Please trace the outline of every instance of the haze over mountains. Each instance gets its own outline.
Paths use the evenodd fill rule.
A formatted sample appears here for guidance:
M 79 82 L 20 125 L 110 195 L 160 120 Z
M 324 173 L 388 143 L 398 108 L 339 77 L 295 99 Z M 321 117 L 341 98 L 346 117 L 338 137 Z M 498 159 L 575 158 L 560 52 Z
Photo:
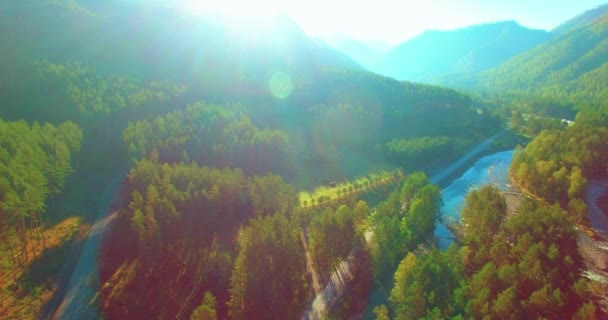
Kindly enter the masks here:
M 453 81 L 453 85 L 496 91 L 507 91 L 524 94 L 531 94 L 556 97 L 561 99 L 580 100 L 591 102 L 599 102 L 608 100 L 608 89 L 606 85 L 608 81 L 608 5 L 604 5 L 566 22 L 552 31 L 554 35 L 551 39 L 531 49 L 512 58 L 500 65 L 481 73 Z
M 347 56 L 307 36 L 293 21 L 278 16 L 267 29 L 246 25 L 232 25 L 214 17 L 202 17 L 169 9 L 143 5 L 97 6 L 100 2 L 87 1 L 87 7 L 74 0 L 6 2 L 0 14 L 0 111 L 0 118 L 24 124 L 72 122 L 82 130 L 82 152 L 75 155 L 74 180 L 66 183 L 65 190 L 81 190 L 88 195 L 64 202 L 82 212 L 99 212 L 89 201 L 106 183 L 76 183 L 97 175 L 101 180 L 124 176 L 129 164 L 140 163 L 144 174 L 182 162 L 179 174 L 192 196 L 185 193 L 145 211 L 144 228 L 133 232 L 131 221 L 140 219 L 139 213 L 121 215 L 115 243 L 117 252 L 100 256 L 100 283 L 104 283 L 99 305 L 108 319 L 180 318 L 179 313 L 191 314 L 202 298 L 188 299 L 198 288 L 213 291 L 218 303 L 218 318 L 228 318 L 228 303 L 236 293 L 230 293 L 231 274 L 237 260 L 237 232 L 251 217 L 291 211 L 297 202 L 296 188 L 282 187 L 284 180 L 302 190 L 314 188 L 328 179 L 339 181 L 394 167 L 396 163 L 414 156 L 408 150 L 419 150 L 422 142 L 425 154 L 441 153 L 440 157 L 412 164 L 408 169 L 436 166 L 456 158 L 498 130 L 499 119 L 488 114 L 480 114 L 469 96 L 441 87 L 403 82 L 366 72 Z M 311 293 L 301 269 L 280 268 L 281 275 L 267 268 L 265 262 L 252 261 L 245 269 L 252 291 L 247 289 L 245 319 L 255 318 L 256 310 L 273 310 L 276 319 L 294 319 L 308 301 Z M 297 229 L 285 228 L 295 241 L 277 254 L 256 252 L 252 258 L 271 258 L 281 262 L 293 255 L 298 266 L 304 266 Z M 207 256 L 190 248 L 206 248 L 217 247 L 218 264 L 207 264 Z M 287 201 L 263 213 L 252 213 L 258 202 Z M 26 306 L 16 318 L 33 319 L 36 307 Z M 246 192 L 259 189 L 272 200 L 254 200 Z M 275 174 L 255 181 L 260 187 L 246 187 L 245 176 L 262 176 Z M 262 289 L 252 281 L 263 281 L 275 288 L 286 285 L 294 290 Z M 5 152 L 0 152 L 0 164 L 10 163 L 10 169 L 18 167 Z M 128 264 L 134 278 L 121 273 Z M 65 211 L 51 208 L 49 217 Z M 156 192 L 140 191 L 149 199 Z M 14 138 L 9 145 L 26 144 Z M 5 299 L 0 299 L 0 314 L 4 309 Z M 191 275 L 200 275 L 201 281 L 192 281 Z M 15 294 L 7 304 L 20 301 Z M 161 186 L 160 192 L 177 189 Z M 219 169 L 195 169 L 204 165 Z M 0 188 L 12 185 L 0 181 Z M 158 188 L 137 184 L 148 190 Z M 298 292 L 296 297 L 284 292 Z
M 608 12 L 608 3 L 595 7 L 580 14 L 566 21 L 554 28 L 551 32 L 555 34 L 560 34 L 568 31 L 577 27 L 581 27 L 588 24 L 592 23 L 599 18 L 604 15 Z
M 523 27 L 513 21 L 478 25 L 451 31 L 427 31 L 393 49 L 376 65 L 372 67 L 373 71 L 402 80 L 429 82 L 443 76 L 475 72 L 489 68 L 548 39 L 550 33 L 540 30 L 534 30 Z
M 366 122 L 373 116 L 377 129 L 366 131 L 367 138 L 383 140 L 396 135 L 392 128 L 408 123 L 408 130 L 395 129 L 401 138 L 427 134 L 434 130 L 443 134 L 456 132 L 478 115 L 472 107 L 470 98 L 447 89 L 402 82 L 365 72 L 361 66 L 344 54 L 335 50 L 323 42 L 309 37 L 291 20 L 284 16 L 277 17 L 264 29 L 246 25 L 234 26 L 217 17 L 201 17 L 190 13 L 158 6 L 131 4 L 120 1 L 40 1 L 6 2 L 0 14 L 0 45 L 6 49 L 0 60 L 0 102 L 3 106 L 3 117 L 7 119 L 27 119 L 31 121 L 89 121 L 94 130 L 84 130 L 86 135 L 100 137 L 96 130 L 108 133 L 108 122 L 118 135 L 121 124 L 130 119 L 139 119 L 137 108 L 148 108 L 145 117 L 159 116 L 170 110 L 198 101 L 223 103 L 237 101 L 243 103 L 256 99 L 256 111 L 253 115 L 259 122 L 271 126 L 291 127 L 285 124 L 305 120 L 299 112 L 310 112 L 319 106 L 344 104 L 367 105 Z M 348 158 L 334 145 L 321 146 L 316 141 L 320 154 L 310 158 L 302 157 L 297 160 L 313 162 L 322 159 L 331 165 Z M 438 127 L 421 126 L 407 113 L 413 113 L 422 118 L 431 118 L 433 113 L 450 114 Z M 112 119 L 106 123 L 94 117 L 102 114 Z M 49 104 L 59 104 L 61 108 L 47 108 Z M 287 109 L 272 109 L 278 105 L 291 107 Z
M 392 46 L 388 44 L 378 42 L 357 40 L 352 38 L 340 36 L 334 37 L 325 37 L 321 39 L 334 48 L 346 54 L 358 63 L 370 70 L 383 59 L 383 58 L 392 48 Z
M 321 41 L 310 38 L 292 21 L 286 16 L 275 17 L 268 25 L 235 28 L 216 16 L 202 16 L 161 6 L 144 6 L 117 1 L 106 4 L 96 1 L 84 1 L 84 5 L 76 1 L 33 1 L 34 5 L 23 2 L 6 4 L 4 10 L 0 11 L 0 28 L 5 56 L 23 60 L 44 58 L 59 62 L 75 60 L 109 70 L 130 74 L 134 76 L 159 79 L 172 75 L 176 80 L 190 82 L 201 70 L 214 71 L 231 80 L 246 74 L 252 74 L 265 69 L 280 69 L 286 72 L 303 72 L 323 66 L 343 66 L 356 69 L 360 67 L 347 56 L 332 49 Z M 27 27 L 23 26 L 21 21 L 36 21 Z
M 554 34 L 525 28 L 510 20 L 451 31 L 429 31 L 383 55 L 384 48 L 349 40 L 326 43 L 311 37 L 285 14 L 256 21 L 208 11 L 167 6 L 167 0 L 0 0 L 0 304 L 0 319 L 300 319 L 311 306 L 320 318 L 345 319 L 393 315 L 397 318 L 559 318 L 588 319 L 599 314 L 600 291 L 585 280 L 572 223 L 585 220 L 584 185 L 598 173 L 605 173 L 608 160 L 608 113 L 582 99 L 560 111 L 578 115 L 572 128 L 540 108 L 525 109 L 535 96 L 601 98 L 606 82 L 606 15 L 601 10 L 576 17 Z M 434 231 L 441 225 L 442 191 L 429 180 L 444 183 L 482 153 L 514 148 L 545 129 L 537 141 L 515 151 L 518 182 L 563 208 L 538 207 L 526 202 L 516 216 L 506 219 L 507 204 L 498 189 L 484 189 L 463 212 L 463 238 L 444 252 Z M 471 94 L 435 85 L 396 80 L 403 75 L 469 89 Z M 323 287 L 330 288 L 333 302 L 319 308 L 317 296 L 326 301 Z M 386 63 L 390 77 L 373 73 L 376 63 Z M 511 97 L 499 105 L 484 90 Z M 418 171 L 447 172 L 433 179 Z M 490 178 L 490 167 L 475 173 Z M 472 185 L 457 183 L 465 195 Z M 330 47 L 342 47 L 352 58 Z
M 372 50 L 360 43 L 356 46 L 338 44 L 334 46 L 357 60 L 369 70 L 401 80 L 423 82 L 497 93 L 511 93 L 597 101 L 608 99 L 608 93 L 605 85 L 608 81 L 608 3 L 577 15 L 550 31 L 529 29 L 513 21 L 489 23 L 448 31 L 427 31 L 397 46 L 381 57 L 368 54 Z

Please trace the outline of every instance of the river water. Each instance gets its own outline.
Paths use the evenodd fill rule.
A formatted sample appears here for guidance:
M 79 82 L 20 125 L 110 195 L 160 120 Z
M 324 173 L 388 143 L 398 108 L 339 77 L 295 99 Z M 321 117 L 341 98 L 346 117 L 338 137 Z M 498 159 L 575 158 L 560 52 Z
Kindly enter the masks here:
M 590 181 L 585 194 L 585 199 L 588 209 L 588 217 L 592 228 L 600 235 L 608 239 L 608 217 L 597 204 L 597 199 L 601 196 L 608 191 L 608 179 L 606 178 L 600 180 L 592 180 Z
M 458 178 L 442 190 L 442 198 L 443 202 L 442 213 L 444 219 L 446 223 L 460 220 L 460 212 L 464 204 L 466 194 L 472 189 L 478 188 L 487 184 L 492 184 L 503 190 L 508 190 L 511 186 L 508 175 L 509 167 L 513 157 L 513 150 L 509 150 L 492 154 L 481 158 L 477 161 L 465 172 Z M 440 248 L 445 249 L 453 242 L 453 235 L 443 223 L 436 226 L 435 234 L 438 238 Z

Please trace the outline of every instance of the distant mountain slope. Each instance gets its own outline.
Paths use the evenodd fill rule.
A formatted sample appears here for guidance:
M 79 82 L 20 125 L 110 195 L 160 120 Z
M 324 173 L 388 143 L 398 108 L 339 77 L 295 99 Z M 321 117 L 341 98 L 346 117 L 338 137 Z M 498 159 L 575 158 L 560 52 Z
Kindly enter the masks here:
M 598 101 L 608 101 L 608 33 L 608 10 L 604 7 L 604 13 L 596 16 L 597 8 L 580 16 L 587 17 L 597 16 L 591 21 L 583 23 L 567 23 L 562 25 L 561 32 L 555 37 L 543 44 L 513 58 L 501 65 L 480 74 L 467 84 L 465 80 L 460 84 L 496 91 L 510 91 L 521 93 L 540 95 L 556 98 L 567 98 L 579 100 Z
M 367 69 L 372 70 L 383 58 L 390 49 L 390 45 L 384 45 L 364 42 L 350 38 L 341 38 L 337 39 L 323 39 L 332 47 L 342 52 Z
M 573 29 L 587 25 L 592 23 L 598 18 L 607 13 L 608 13 L 608 2 L 595 8 L 587 11 L 572 18 L 566 21 L 550 31 L 555 34 L 561 34 Z
M 451 31 L 427 31 L 393 49 L 376 67 L 373 71 L 402 80 L 421 81 L 428 81 L 454 74 L 463 74 L 480 71 L 491 67 L 546 40 L 550 37 L 548 32 L 540 30 L 534 30 L 523 27 L 513 21 L 477 25 Z

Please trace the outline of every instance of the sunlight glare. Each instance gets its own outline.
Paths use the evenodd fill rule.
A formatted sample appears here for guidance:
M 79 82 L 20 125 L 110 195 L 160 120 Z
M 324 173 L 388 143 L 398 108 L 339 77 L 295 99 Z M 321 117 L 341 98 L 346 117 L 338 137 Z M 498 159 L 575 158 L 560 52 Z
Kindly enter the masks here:
M 182 8 L 192 13 L 199 15 L 207 15 L 218 16 L 225 20 L 234 26 L 238 26 L 243 28 L 252 27 L 254 28 L 263 27 L 269 24 L 275 19 L 279 12 L 279 0 L 259 0 L 255 1 L 239 0 L 183 0 Z

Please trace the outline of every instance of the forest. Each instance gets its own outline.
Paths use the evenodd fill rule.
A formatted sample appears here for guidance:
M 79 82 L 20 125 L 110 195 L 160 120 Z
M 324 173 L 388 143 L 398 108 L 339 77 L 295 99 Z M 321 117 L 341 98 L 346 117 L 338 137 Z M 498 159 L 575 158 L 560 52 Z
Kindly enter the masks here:
M 371 73 L 343 54 L 307 34 L 287 16 L 277 18 L 267 39 L 245 39 L 219 19 L 198 17 L 165 7 L 118 1 L 35 0 L 16 3 L 0 0 L 0 61 L 0 319 L 332 319 L 355 318 L 396 319 L 511 319 L 546 318 L 596 319 L 603 315 L 599 298 L 605 288 L 583 276 L 584 260 L 579 251 L 577 227 L 588 227 L 585 192 L 590 180 L 608 176 L 608 108 L 596 105 L 601 89 L 583 100 L 578 81 L 569 83 L 568 99 L 544 89 L 487 94 L 483 89 L 470 93 L 432 85 L 402 81 Z M 444 220 L 442 190 L 452 177 L 437 182 L 429 178 L 490 138 L 505 133 L 509 138 L 491 144 L 466 163 L 465 167 L 484 154 L 515 149 L 509 177 L 528 196 L 513 210 L 503 192 L 492 185 L 470 190 L 459 223 Z M 450 247 L 441 249 L 435 230 L 445 224 L 457 231 Z M 79 263 L 88 255 L 92 256 L 87 265 Z
M 381 305 L 374 311 L 377 319 L 388 319 L 389 309 L 396 319 L 427 319 L 450 318 L 456 319 L 477 318 L 521 319 L 526 318 L 544 318 L 593 319 L 598 308 L 589 297 L 588 290 L 596 290 L 590 282 L 577 274 L 582 262 L 578 252 L 574 231 L 567 217 L 557 208 L 531 201 L 520 205 L 517 215 L 507 218 L 507 205 L 499 190 L 491 186 L 487 186 L 482 189 L 468 193 L 462 214 L 464 233 L 461 246 L 453 246 L 444 251 L 433 249 L 409 252 L 400 262 L 394 276 L 394 285 L 390 292 L 390 308 Z
M 302 226 L 311 226 L 304 234 L 319 273 L 326 274 L 355 246 L 362 246 L 363 225 L 369 211 L 365 203 L 357 205 L 358 196 L 345 193 L 332 209 L 316 207 L 317 215 L 302 209 L 297 194 L 300 189 L 311 189 L 323 183 L 327 171 L 335 181 L 369 173 L 367 167 L 379 159 L 384 169 L 407 165 L 385 159 L 375 147 L 396 138 L 411 139 L 432 134 L 455 135 L 467 142 L 442 160 L 448 162 L 497 129 L 483 121 L 468 96 L 443 88 L 403 82 L 364 72 L 335 52 L 312 42 L 298 31 L 285 31 L 288 37 L 312 50 L 317 59 L 295 59 L 302 52 L 289 52 L 298 63 L 281 67 L 289 73 L 294 93 L 280 99 L 260 83 L 277 65 L 262 55 L 244 65 L 237 50 L 227 55 L 245 67 L 236 74 L 225 64 L 212 63 L 225 53 L 202 60 L 209 74 L 225 74 L 235 86 L 216 81 L 210 86 L 203 71 L 191 79 L 180 78 L 173 60 L 158 60 L 157 70 L 138 69 L 136 59 L 128 57 L 139 49 L 127 38 L 118 46 L 130 51 L 100 59 L 97 52 L 76 50 L 77 46 L 93 48 L 99 46 L 85 35 L 112 29 L 127 11 L 115 7 L 108 12 L 97 11 L 112 22 L 108 22 L 80 3 L 68 0 L 7 6 L 0 27 L 11 50 L 1 57 L 0 102 L 2 166 L 0 202 L 2 268 L 0 314 L 13 318 L 36 318 L 60 293 L 62 263 L 86 242 L 86 235 L 106 197 L 105 185 L 128 172 L 118 203 L 112 204 L 119 214 L 108 229 L 100 255 L 99 276 L 103 286 L 96 304 L 107 318 L 159 315 L 188 317 L 199 305 L 222 316 L 246 317 L 268 306 L 283 306 L 276 318 L 290 318 L 300 311 L 312 294 L 302 253 Z M 280 279 L 285 287 L 276 287 L 271 297 L 249 289 L 259 287 L 267 275 Z M 29 21 L 39 21 L 28 33 L 11 34 L 12 26 L 24 23 L 14 19 L 11 10 Z M 267 273 L 267 263 L 293 256 L 290 269 Z M 187 303 L 149 304 L 168 295 Z M 328 233 L 338 237 L 337 247 L 325 246 Z M 64 34 L 63 49 L 47 41 Z M 164 290 L 144 290 L 160 281 L 166 285 Z M 134 314 L 137 304 L 158 306 Z M 216 40 L 227 44 L 237 40 L 227 35 Z M 74 30 L 83 20 L 90 23 L 78 33 Z M 421 126 L 438 113 L 445 117 Z M 123 61 L 132 61 L 131 68 L 121 68 Z M 148 32 L 156 32 L 149 19 Z M 346 165 L 354 155 L 358 163 Z M 182 46 L 186 39 L 173 39 Z M 59 52 L 74 52 L 68 58 Z M 306 175 L 315 169 L 320 174 Z
M 608 160 L 608 134 L 607 127 L 608 123 L 603 116 L 596 112 L 583 110 L 577 115 L 575 124 L 570 128 L 542 130 L 525 148 L 518 146 L 511 168 L 511 176 L 517 184 L 552 204 L 556 204 L 569 211 L 578 223 L 584 222 L 587 210 L 583 197 L 589 179 L 608 175 L 606 164 Z

